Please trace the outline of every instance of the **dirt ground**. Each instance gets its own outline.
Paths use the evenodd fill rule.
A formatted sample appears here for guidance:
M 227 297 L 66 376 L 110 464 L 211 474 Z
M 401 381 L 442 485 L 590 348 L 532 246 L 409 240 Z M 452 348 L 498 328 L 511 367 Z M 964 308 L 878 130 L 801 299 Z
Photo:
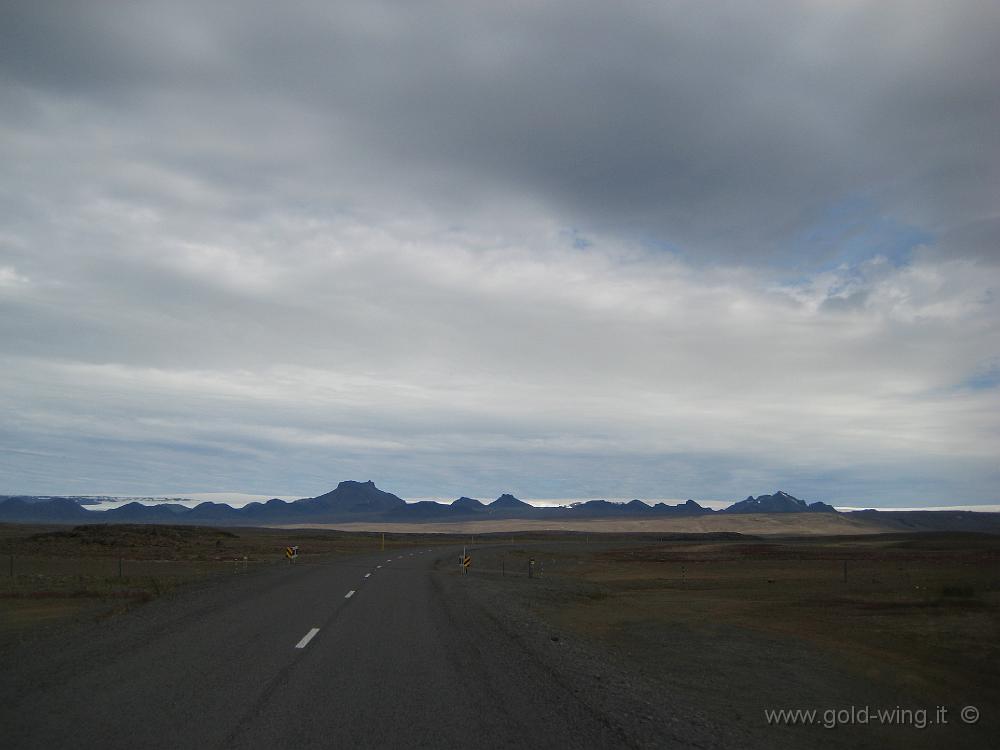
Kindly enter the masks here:
M 580 651 L 560 665 L 573 681 L 592 682 L 586 663 L 618 688 L 609 692 L 607 711 L 645 712 L 653 723 L 694 722 L 717 726 L 722 746 L 777 747 L 938 747 L 950 741 L 957 747 L 992 747 L 1000 722 L 1000 536 L 940 533 L 839 538 L 795 538 L 743 541 L 586 542 L 574 541 L 470 547 L 474 571 L 466 576 L 468 593 L 493 611 L 515 610 L 513 627 L 531 629 L 533 623 L 548 635 L 552 654 Z M 765 710 L 816 710 L 815 723 L 807 727 L 768 721 Z M 981 719 L 968 725 L 959 716 L 965 706 L 976 706 Z M 867 711 L 888 710 L 881 720 L 862 722 Z M 534 558 L 533 579 L 527 579 L 528 558 Z M 661 737 L 651 730 L 650 747 Z

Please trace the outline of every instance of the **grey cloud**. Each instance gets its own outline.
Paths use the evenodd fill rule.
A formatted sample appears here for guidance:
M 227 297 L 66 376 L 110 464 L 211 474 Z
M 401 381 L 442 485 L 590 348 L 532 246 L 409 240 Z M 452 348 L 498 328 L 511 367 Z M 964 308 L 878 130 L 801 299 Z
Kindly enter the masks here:
M 829 206 L 863 197 L 903 222 L 944 236 L 995 218 L 998 139 L 996 10 L 992 3 L 809 5 L 774 2 L 749 6 L 542 4 L 514 9 L 475 3 L 402 4 L 196 5 L 183 4 L 28 6 L 7 24 L 4 69 L 11 80 L 134 113 L 150 138 L 143 155 L 165 161 L 199 156 L 181 167 L 234 193 L 262 191 L 327 212 L 341 199 L 382 214 L 428 204 L 442 214 L 489 213 L 506 200 L 534 201 L 557 213 L 565 224 L 616 231 L 679 249 L 692 257 L 762 257 L 808 264 L 831 252 L 803 241 L 802 232 L 822 220 Z M 235 134 L 259 146 L 256 160 L 243 152 L 228 161 L 222 143 Z M 268 163 L 271 151 L 290 161 Z

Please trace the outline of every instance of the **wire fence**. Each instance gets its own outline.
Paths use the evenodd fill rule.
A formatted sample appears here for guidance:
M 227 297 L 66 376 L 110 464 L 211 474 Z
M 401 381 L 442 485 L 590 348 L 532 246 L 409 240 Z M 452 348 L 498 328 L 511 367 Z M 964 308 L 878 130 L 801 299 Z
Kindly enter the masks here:
M 471 558 L 470 565 L 462 570 L 459 557 L 455 559 L 456 569 L 468 575 L 491 578 L 572 579 L 625 587 L 686 588 L 692 589 L 803 588 L 821 591 L 839 590 L 857 592 L 905 594 L 909 596 L 962 596 L 977 592 L 1000 592 L 1000 560 L 863 558 L 831 555 L 823 558 L 789 557 L 782 559 L 743 557 L 716 559 L 630 559 L 626 556 L 602 557 L 601 551 L 577 551 L 546 545 L 467 547 L 466 554 Z

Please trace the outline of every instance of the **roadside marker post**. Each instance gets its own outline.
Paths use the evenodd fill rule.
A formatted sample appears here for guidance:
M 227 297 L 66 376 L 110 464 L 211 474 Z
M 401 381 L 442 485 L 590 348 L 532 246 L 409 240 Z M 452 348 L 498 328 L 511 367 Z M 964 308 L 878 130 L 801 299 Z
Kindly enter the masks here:
M 530 579 L 534 577 L 534 566 L 535 562 L 533 557 L 529 557 L 528 564 L 528 578 Z

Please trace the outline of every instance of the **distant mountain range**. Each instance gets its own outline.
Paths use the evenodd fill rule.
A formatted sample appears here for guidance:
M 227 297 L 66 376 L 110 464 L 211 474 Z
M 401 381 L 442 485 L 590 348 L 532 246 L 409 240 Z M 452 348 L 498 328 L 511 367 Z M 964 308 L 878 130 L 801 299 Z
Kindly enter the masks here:
M 192 508 L 173 503 L 150 505 L 132 502 L 112 510 L 102 511 L 88 510 L 74 497 L 0 496 L 0 522 L 67 523 L 153 523 L 255 526 L 363 521 L 406 522 L 456 521 L 506 519 L 558 520 L 619 518 L 632 519 L 695 516 L 715 514 L 784 513 L 838 513 L 833 507 L 821 502 L 808 503 L 780 490 L 770 495 L 750 496 L 720 511 L 704 507 L 692 500 L 676 505 L 661 503 L 650 505 L 637 499 L 624 503 L 595 500 L 557 507 L 535 507 L 507 493 L 489 503 L 463 496 L 449 504 L 430 501 L 408 503 L 394 494 L 381 490 L 372 482 L 343 481 L 333 490 L 317 497 L 288 501 L 275 498 L 264 502 L 252 502 L 240 508 L 217 502 L 204 502 Z M 952 512 L 947 528 L 965 528 L 972 522 L 967 518 L 997 514 Z M 905 514 L 863 511 L 849 515 L 901 516 Z M 907 516 L 915 519 L 928 514 L 939 516 L 945 512 L 910 512 Z M 917 520 L 912 525 L 916 528 L 926 524 Z M 933 525 L 939 527 L 944 518 L 938 518 Z

